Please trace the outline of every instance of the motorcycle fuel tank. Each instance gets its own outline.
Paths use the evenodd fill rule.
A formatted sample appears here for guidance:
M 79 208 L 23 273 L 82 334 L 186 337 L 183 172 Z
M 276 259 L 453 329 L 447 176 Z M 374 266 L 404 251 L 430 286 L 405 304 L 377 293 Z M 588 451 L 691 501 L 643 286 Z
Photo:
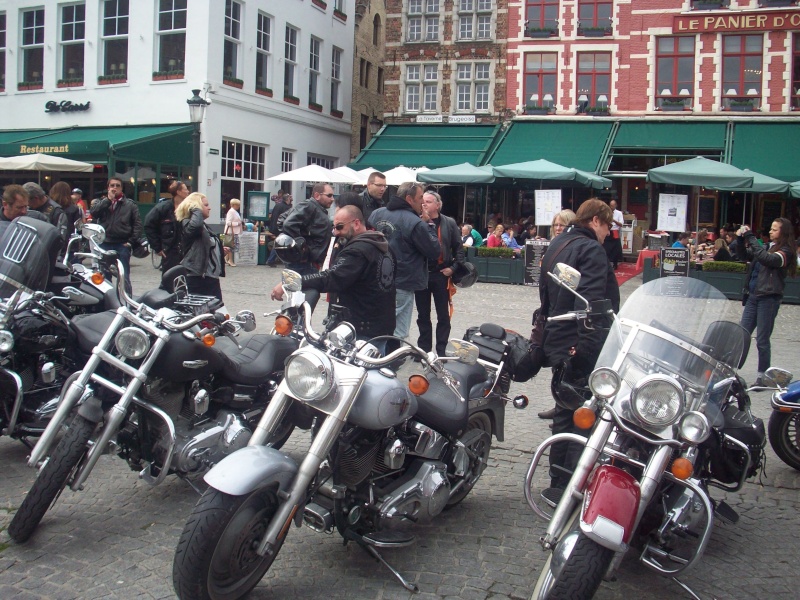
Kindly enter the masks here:
M 370 370 L 355 402 L 348 416 L 349 422 L 369 430 L 379 430 L 398 425 L 415 414 L 417 410 L 417 398 L 408 389 L 392 372 L 381 370 Z
M 210 347 L 206 346 L 198 339 L 189 339 L 181 334 L 173 333 L 149 373 L 150 377 L 157 377 L 180 382 L 194 380 L 222 370 L 225 354 L 214 346 Z M 183 365 L 194 364 L 194 369 Z

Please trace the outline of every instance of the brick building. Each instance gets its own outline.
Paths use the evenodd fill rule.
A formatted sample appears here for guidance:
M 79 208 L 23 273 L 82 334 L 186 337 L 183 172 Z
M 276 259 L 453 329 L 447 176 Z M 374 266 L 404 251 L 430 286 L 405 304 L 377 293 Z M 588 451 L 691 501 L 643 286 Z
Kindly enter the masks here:
M 351 116 L 352 139 L 350 157 L 355 158 L 381 126 L 384 109 L 383 97 L 385 86 L 385 48 L 386 4 L 385 0 L 355 0 L 355 36 L 353 74 L 354 74 Z

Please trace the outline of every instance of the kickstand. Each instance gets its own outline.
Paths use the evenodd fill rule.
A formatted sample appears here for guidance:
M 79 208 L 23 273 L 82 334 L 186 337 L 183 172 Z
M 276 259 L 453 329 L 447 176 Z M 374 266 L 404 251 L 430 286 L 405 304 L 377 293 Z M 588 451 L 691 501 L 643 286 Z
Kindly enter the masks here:
M 691 595 L 694 600 L 702 600 L 688 585 L 684 583 L 677 579 L 677 577 L 672 577 L 672 580 L 678 584 L 682 588 Z M 715 600 L 717 598 L 711 597 Z
M 358 544 L 386 567 L 400 582 L 406 589 L 414 593 L 419 593 L 419 588 L 415 584 L 408 581 L 395 569 L 390 565 L 374 547 L 366 544 Z

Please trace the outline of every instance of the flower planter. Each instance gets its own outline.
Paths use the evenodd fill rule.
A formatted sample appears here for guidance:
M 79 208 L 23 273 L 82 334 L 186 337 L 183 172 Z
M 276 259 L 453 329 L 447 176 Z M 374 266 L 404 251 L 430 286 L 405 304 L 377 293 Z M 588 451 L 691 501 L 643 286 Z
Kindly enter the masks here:
M 19 83 L 17 87 L 18 91 L 26 91 L 39 90 L 43 89 L 43 83 L 39 82 L 35 83 Z
M 119 84 L 123 84 L 127 82 L 127 78 L 110 78 L 102 76 L 98 78 L 98 85 L 106 85 Z
M 171 80 L 184 79 L 184 72 L 176 72 L 174 73 L 153 73 L 153 81 Z
M 342 111 L 333 109 L 330 112 L 331 116 L 338 118 L 343 118 L 344 114 Z
M 292 96 L 284 96 L 284 101 L 291 104 L 295 105 L 299 105 L 300 101 L 299 98 Z
M 242 80 L 234 79 L 229 79 L 225 78 L 224 80 L 223 78 L 223 84 L 232 87 L 239 89 L 243 89 L 243 82 Z
M 308 106 L 308 108 L 317 112 L 322 112 L 323 107 L 321 105 L 314 103 L 310 102 Z
M 660 106 L 660 111 L 672 112 L 670 111 L 680 112 L 684 111 L 687 107 L 683 102 L 675 104 L 669 104 L 665 103 Z
M 79 87 L 83 86 L 83 81 L 73 82 L 68 82 L 60 81 L 58 82 L 57 83 L 57 88 L 62 88 Z
M 612 32 L 609 28 L 583 28 L 579 29 L 579 35 L 581 35 L 584 37 L 594 37 L 592 38 L 610 36 Z
M 548 115 L 552 113 L 551 109 L 540 107 L 531 108 L 525 107 L 525 115 Z
M 588 116 L 609 116 L 610 112 L 606 109 L 607 110 L 598 110 L 584 111 L 584 113 Z
M 334 13 L 333 11 L 334 16 L 342 21 L 346 21 L 347 19 L 347 15 L 343 12 L 337 9 L 334 9 Z
M 738 104 L 730 103 L 729 110 L 733 112 L 753 112 L 754 108 L 753 104 L 749 103 L 743 104 Z
M 761 0 L 758 4 L 762 7 L 788 7 L 796 5 L 796 0 Z
M 327 3 L 322 0 L 312 0 L 312 4 L 324 10 L 328 9 L 327 8 Z
M 256 88 L 255 91 L 257 94 L 272 98 L 273 96 L 273 92 L 271 89 L 267 88 Z
M 486 257 L 481 257 L 475 256 L 468 261 L 475 265 L 478 271 L 478 281 L 483 282 L 494 283 L 522 284 L 524 281 L 524 262 L 521 258 L 517 259 Z
M 552 30 L 526 30 L 525 35 L 527 37 L 537 39 L 542 39 L 551 37 L 556 33 Z

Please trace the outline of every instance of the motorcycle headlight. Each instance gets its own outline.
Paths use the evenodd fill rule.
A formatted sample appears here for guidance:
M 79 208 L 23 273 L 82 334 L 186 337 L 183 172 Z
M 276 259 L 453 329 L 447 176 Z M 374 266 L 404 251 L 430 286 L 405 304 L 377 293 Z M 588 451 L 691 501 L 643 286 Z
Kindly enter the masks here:
M 143 331 L 134 327 L 127 327 L 120 330 L 115 337 L 115 344 L 119 353 L 126 358 L 131 359 L 138 359 L 146 355 L 150 348 L 150 341 L 148 335 Z
M 619 391 L 621 382 L 619 375 L 610 368 L 601 367 L 591 373 L 588 381 L 589 387 L 594 395 L 600 398 L 605 399 L 612 397 Z
M 312 349 L 305 349 L 297 352 L 289 358 L 286 366 L 284 379 L 291 394 L 301 401 L 309 402 L 326 398 L 334 386 L 333 373 L 333 366 L 329 358 L 324 354 Z
M 14 345 L 14 338 L 13 334 L 9 331 L 5 330 L 0 330 L 0 352 L 9 352 L 13 349 Z
M 645 377 L 632 388 L 630 401 L 635 416 L 648 426 L 652 427 L 663 428 L 673 424 L 681 414 L 684 404 L 684 391 L 678 382 L 666 376 L 656 374 Z
M 706 440 L 710 434 L 710 426 L 708 420 L 702 413 L 691 411 L 685 414 L 681 419 L 679 427 L 679 433 L 682 438 L 693 444 L 699 444 Z

